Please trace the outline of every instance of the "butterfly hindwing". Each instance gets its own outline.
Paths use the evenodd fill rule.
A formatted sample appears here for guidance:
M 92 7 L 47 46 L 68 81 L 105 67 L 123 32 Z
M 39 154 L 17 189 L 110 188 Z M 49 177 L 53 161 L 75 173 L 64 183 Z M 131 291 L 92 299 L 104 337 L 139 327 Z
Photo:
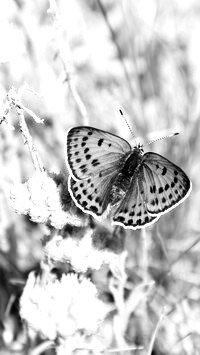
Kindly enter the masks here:
M 146 225 L 154 223 L 159 217 L 154 217 L 148 214 L 141 191 L 137 177 L 135 179 L 133 178 L 125 196 L 117 209 L 114 214 L 113 219 L 113 224 L 121 225 L 125 228 L 134 229 L 138 229 L 142 228 Z
M 117 136 L 101 130 L 91 127 L 81 126 L 79 127 L 75 127 L 71 129 L 67 132 L 67 163 L 72 176 L 76 179 L 85 179 L 97 175 L 101 172 L 109 175 L 114 166 L 118 167 L 125 155 L 127 153 L 132 149 L 129 143 L 123 139 Z
M 110 175 L 105 174 L 101 176 L 101 178 L 97 175 L 91 178 L 91 177 L 85 180 L 74 180 L 71 176 L 69 179 L 69 190 L 75 202 L 79 208 L 95 217 L 97 216 L 101 216 L 106 210 L 110 201 L 110 192 L 112 188 L 113 183 L 116 178 L 118 174 L 118 170 L 114 170 Z
M 179 204 L 187 197 L 191 189 L 191 183 L 189 179 L 183 170 L 167 159 L 155 153 L 150 152 L 144 154 L 141 168 L 143 177 L 142 183 L 144 190 L 147 211 L 152 215 L 156 215 L 165 213 Z

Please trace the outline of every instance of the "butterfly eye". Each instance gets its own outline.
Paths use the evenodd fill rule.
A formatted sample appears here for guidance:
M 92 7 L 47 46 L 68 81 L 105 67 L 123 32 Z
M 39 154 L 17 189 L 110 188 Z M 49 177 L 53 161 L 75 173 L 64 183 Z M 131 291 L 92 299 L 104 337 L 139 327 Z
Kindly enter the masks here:
M 142 153 L 144 153 L 143 144 L 139 143 L 137 147 L 140 151 Z

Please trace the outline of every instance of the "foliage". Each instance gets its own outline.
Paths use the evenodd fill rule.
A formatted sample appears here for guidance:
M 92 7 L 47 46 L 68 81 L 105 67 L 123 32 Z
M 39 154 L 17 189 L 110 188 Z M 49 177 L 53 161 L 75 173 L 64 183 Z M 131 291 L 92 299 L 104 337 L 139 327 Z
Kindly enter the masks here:
M 57 1 L 9 0 L 0 4 L 0 182 L 0 354 L 10 354 L 16 351 L 20 354 L 45 354 L 81 352 L 122 352 L 148 355 L 153 354 L 173 355 L 180 354 L 196 354 L 200 352 L 199 314 L 199 266 L 199 196 L 200 186 L 198 174 L 200 168 L 199 153 L 200 78 L 199 25 L 200 4 L 197 0 L 189 1 L 123 0 Z M 119 109 L 123 110 L 129 124 L 140 142 L 176 132 L 181 132 L 180 136 L 154 143 L 147 148 L 164 155 L 185 170 L 193 183 L 193 190 L 189 198 L 175 209 L 161 217 L 157 223 L 145 229 L 135 231 L 111 227 L 109 220 L 98 222 L 78 209 L 70 198 L 67 187 L 68 172 L 65 162 L 64 150 L 66 130 L 74 125 L 89 125 L 118 134 L 135 144 L 127 126 L 119 113 Z

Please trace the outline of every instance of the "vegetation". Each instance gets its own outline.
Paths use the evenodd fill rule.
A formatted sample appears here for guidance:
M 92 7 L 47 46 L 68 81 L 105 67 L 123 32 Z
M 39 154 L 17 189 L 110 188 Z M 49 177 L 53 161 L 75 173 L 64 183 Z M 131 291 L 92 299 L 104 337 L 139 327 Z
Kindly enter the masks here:
M 200 76 L 199 26 L 200 6 L 198 0 L 190 1 L 122 0 L 59 1 L 51 0 L 36 1 L 10 0 L 0 3 L 0 202 L 0 354 L 62 354 L 117 353 L 149 355 L 191 355 L 200 353 L 200 261 L 199 170 Z M 177 132 L 182 133 L 172 138 L 158 141 L 143 148 L 161 154 L 182 168 L 192 181 L 193 189 L 188 199 L 176 208 L 163 216 L 152 226 L 136 231 L 110 225 L 109 219 L 100 222 L 78 209 L 69 195 L 67 181 L 69 175 L 65 160 L 66 130 L 77 125 L 88 125 L 117 134 L 134 144 L 134 140 L 123 118 L 119 113 L 121 109 L 138 141 L 143 142 Z

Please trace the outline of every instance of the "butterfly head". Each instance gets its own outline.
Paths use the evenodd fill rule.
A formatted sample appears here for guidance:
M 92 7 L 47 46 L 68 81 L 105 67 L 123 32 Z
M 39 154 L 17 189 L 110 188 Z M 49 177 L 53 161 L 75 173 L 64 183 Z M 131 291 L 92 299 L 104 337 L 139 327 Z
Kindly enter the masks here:
M 139 155 L 143 155 L 144 153 L 143 144 L 139 143 L 138 144 L 138 145 L 133 147 L 133 150 L 139 154 Z

